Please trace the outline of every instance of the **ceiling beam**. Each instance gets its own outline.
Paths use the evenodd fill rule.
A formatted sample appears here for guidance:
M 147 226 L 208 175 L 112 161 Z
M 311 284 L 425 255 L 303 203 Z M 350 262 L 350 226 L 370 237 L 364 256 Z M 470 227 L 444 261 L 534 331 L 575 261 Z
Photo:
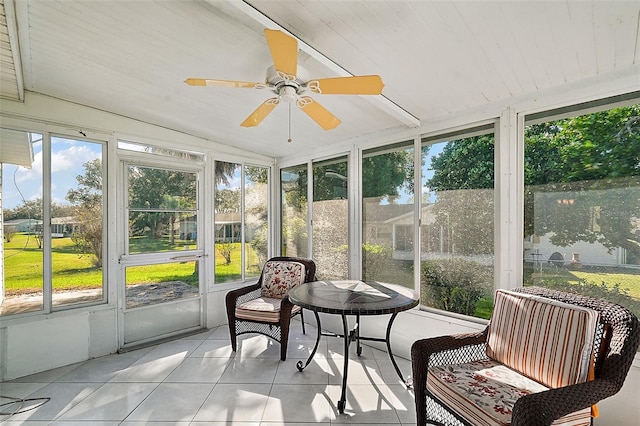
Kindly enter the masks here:
M 317 50 L 298 38 L 295 34 L 293 34 L 252 6 L 244 1 L 228 0 L 228 3 L 233 6 L 265 27 L 271 29 L 277 29 L 296 39 L 298 42 L 299 49 L 306 53 L 313 58 L 336 73 L 341 77 L 352 76 L 354 75 Z M 383 95 L 365 96 L 364 98 L 388 114 L 409 127 L 416 128 L 420 126 L 420 120 Z M 215 5 L 215 0 L 206 0 L 209 2 Z

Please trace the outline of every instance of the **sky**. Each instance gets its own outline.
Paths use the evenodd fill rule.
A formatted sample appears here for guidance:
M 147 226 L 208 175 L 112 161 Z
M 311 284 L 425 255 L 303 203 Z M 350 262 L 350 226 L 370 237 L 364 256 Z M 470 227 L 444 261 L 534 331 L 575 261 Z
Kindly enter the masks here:
M 52 201 L 60 205 L 69 205 L 65 198 L 69 189 L 78 187 L 76 176 L 85 174 L 83 164 L 97 158 L 102 158 L 102 144 L 52 137 L 52 168 L 51 172 L 52 192 Z M 12 209 L 23 204 L 24 200 L 31 201 L 42 197 L 42 180 L 43 166 L 42 145 L 40 135 L 32 135 L 34 160 L 31 168 L 6 164 L 3 164 L 2 207 L 6 209 Z
M 59 205 L 69 204 L 65 198 L 69 189 L 78 187 L 76 176 L 84 174 L 83 164 L 101 156 L 102 145 L 97 143 L 52 137 L 52 201 Z M 42 143 L 39 135 L 32 135 L 34 154 L 34 161 L 30 169 L 19 166 L 3 164 L 3 173 L 2 204 L 4 209 L 12 209 L 23 204 L 23 198 L 30 201 L 42 197 Z M 431 157 L 440 154 L 445 143 L 431 145 L 423 170 L 423 182 L 434 173 L 430 169 Z M 399 202 L 409 202 L 410 195 L 402 193 Z M 229 187 L 239 187 L 239 173 Z M 429 192 L 428 188 L 422 187 L 422 194 Z

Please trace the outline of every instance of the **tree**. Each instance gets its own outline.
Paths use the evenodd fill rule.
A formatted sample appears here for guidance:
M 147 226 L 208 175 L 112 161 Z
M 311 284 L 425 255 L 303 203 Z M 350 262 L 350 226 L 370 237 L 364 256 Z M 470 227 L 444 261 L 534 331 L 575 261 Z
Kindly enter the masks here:
M 484 254 L 493 252 L 494 236 L 493 212 L 494 198 L 493 190 L 494 184 L 494 138 L 492 134 L 472 137 L 457 141 L 448 142 L 441 154 L 432 158 L 433 177 L 427 182 L 428 189 L 437 191 L 437 201 L 432 208 L 437 222 L 445 231 L 445 241 L 449 252 L 467 255 L 476 254 Z
M 245 170 L 245 174 L 248 180 L 256 184 L 268 184 L 268 173 L 269 169 L 265 167 L 259 167 L 247 166 Z
M 215 213 L 239 213 L 241 205 L 241 193 L 239 188 L 235 189 L 219 189 L 215 191 L 214 203 L 215 205 Z
M 400 189 L 405 185 L 408 192 L 413 192 L 413 150 L 409 149 L 405 149 L 382 154 L 364 157 L 362 161 L 362 178 L 363 198 L 387 198 L 391 203 L 397 199 L 400 193 Z
M 634 221 L 640 217 L 640 105 L 633 105 L 526 127 L 524 156 L 525 204 L 524 236 L 553 233 L 552 242 L 560 246 L 567 246 L 578 241 L 597 242 L 608 248 L 622 247 L 640 257 L 640 235 L 634 232 Z M 438 194 L 438 202 L 446 211 L 455 216 L 456 235 L 460 235 L 459 226 L 470 219 L 475 222 L 473 228 L 464 230 L 465 245 L 472 241 L 474 245 L 482 241 L 481 235 L 472 236 L 480 229 L 493 230 L 493 208 L 483 209 L 491 213 L 483 218 L 476 199 L 455 203 L 446 193 L 451 191 L 472 188 L 488 189 L 493 187 L 493 145 L 481 142 L 483 137 L 473 137 L 448 144 L 440 156 L 433 158 L 434 177 L 426 184 L 432 189 L 446 192 Z M 488 198 L 481 203 L 492 202 L 486 193 L 481 195 Z
M 257 263 L 263 264 L 267 259 L 268 249 L 268 226 L 267 195 L 268 175 L 268 167 L 244 166 L 240 164 L 218 161 L 215 166 L 214 178 L 216 185 L 214 197 L 215 213 L 230 213 L 240 219 L 241 209 L 244 201 L 244 212 L 243 223 L 246 233 L 242 242 L 242 248 L 245 248 L 244 242 L 249 242 L 258 257 Z M 231 253 L 238 248 L 237 243 L 229 242 L 216 242 L 215 247 L 219 254 L 224 257 L 227 264 L 231 262 Z M 240 242 L 241 228 L 234 226 L 232 240 Z M 244 169 L 244 181 L 241 189 L 240 185 L 232 185 L 232 182 L 240 177 Z M 246 251 L 245 261 L 255 262 L 249 256 L 250 252 Z
M 13 209 L 3 209 L 3 214 L 5 222 L 6 221 L 17 219 L 26 219 L 43 220 L 43 209 L 42 198 L 38 198 L 33 200 L 24 200 L 22 204 L 17 206 Z
M 70 189 L 67 194 L 66 199 L 70 202 L 75 205 L 81 204 L 100 205 L 102 204 L 102 165 L 101 160 L 98 158 L 83 164 L 84 170 L 84 174 L 75 176 L 79 186 L 75 189 Z
M 196 200 L 196 179 L 193 173 L 175 170 L 130 166 L 129 181 L 129 205 L 131 209 L 136 211 L 130 219 L 130 225 L 133 229 L 133 233 L 141 233 L 148 229 L 154 238 L 161 238 L 165 230 L 172 231 L 175 218 L 175 209 L 179 206 L 186 210 L 195 210 Z M 165 209 L 169 212 L 147 211 L 155 209 Z
M 3 209 L 3 216 L 5 221 L 17 219 L 29 219 L 42 220 L 43 213 L 42 212 L 42 198 L 38 198 L 33 200 L 29 200 L 18 206 L 14 209 Z M 52 202 L 51 207 L 51 217 L 55 218 L 62 217 L 73 216 L 75 212 L 75 207 L 71 205 L 62 205 Z
M 441 154 L 432 158 L 433 177 L 427 183 L 430 189 L 441 191 L 468 189 L 493 189 L 494 185 L 494 136 L 491 134 L 466 138 L 460 141 L 454 141 L 447 143 Z
M 306 164 L 283 170 L 281 170 L 282 205 L 283 209 L 282 214 L 282 238 L 286 255 L 298 254 L 296 255 L 305 254 L 308 240 L 307 223 L 307 213 L 308 203 L 307 190 L 308 174 Z
M 234 252 L 236 248 L 236 244 L 232 242 L 216 242 L 215 246 L 220 255 L 224 257 L 226 266 L 231 263 L 231 256 L 233 252 Z
M 177 216 L 176 211 L 182 207 L 183 202 L 182 197 L 177 197 L 166 194 L 164 194 L 160 203 L 159 208 L 165 210 L 169 211 L 169 213 L 163 216 L 168 216 L 167 227 L 169 231 L 170 243 L 172 247 L 175 243 L 175 224 L 178 219 L 178 214 Z
M 9 243 L 12 241 L 13 237 L 17 232 L 17 228 L 14 226 L 5 226 L 3 230 L 4 238 L 5 242 Z
M 392 202 L 399 197 L 401 189 L 405 186 L 409 192 L 413 192 L 413 151 L 409 150 L 400 150 L 363 157 L 362 172 L 363 198 L 377 198 L 381 200 L 385 198 Z M 342 192 L 346 197 L 346 192 L 348 172 L 346 161 L 339 161 L 328 165 L 320 167 L 314 166 L 313 170 L 314 188 L 314 200 L 324 200 L 341 198 Z M 285 199 L 287 205 L 300 208 L 306 206 L 307 200 L 307 166 L 299 166 L 294 171 L 297 176 L 296 184 L 284 185 Z
M 534 185 L 525 194 L 528 221 L 525 228 L 525 235 L 553 233 L 551 240 L 555 245 L 566 246 L 578 241 L 597 242 L 610 249 L 617 247 L 625 248 L 637 258 L 640 254 L 640 236 L 634 228 L 633 220 L 640 218 L 640 118 L 640 105 L 633 105 L 555 121 L 553 133 L 537 128 L 528 129 L 527 142 L 546 142 L 555 154 L 548 163 L 546 173 L 542 173 L 535 179 L 525 176 L 525 184 Z M 537 197 L 534 204 L 534 190 Z
M 62 205 L 53 202 L 51 206 L 51 218 L 67 217 L 75 215 L 75 206 L 66 204 Z
M 102 164 L 100 159 L 95 159 L 83 164 L 85 174 L 76 176 L 78 187 L 68 191 L 66 198 L 75 208 L 75 216 L 77 223 L 72 234 L 71 238 L 80 253 L 91 253 L 94 257 L 93 262 L 95 267 L 101 267 L 103 260 L 103 245 L 102 241 L 103 231 L 102 190 Z
M 241 165 L 236 163 L 232 163 L 223 161 L 215 161 L 214 179 L 216 184 L 222 183 L 229 186 L 231 181 L 236 174 Z
M 102 242 L 103 230 L 102 210 L 100 205 L 83 205 L 78 208 L 75 216 L 78 223 L 73 232 L 71 238 L 80 253 L 90 253 L 94 255 L 93 262 L 95 267 L 101 267 L 103 259 L 103 246 Z
M 258 264 L 263 264 L 267 261 L 268 251 L 268 232 L 269 228 L 268 219 L 267 201 L 268 195 L 268 168 L 264 167 L 259 167 L 247 166 L 245 169 L 245 207 L 246 211 L 245 224 L 247 228 L 253 230 L 253 235 L 250 242 L 251 246 L 258 257 Z

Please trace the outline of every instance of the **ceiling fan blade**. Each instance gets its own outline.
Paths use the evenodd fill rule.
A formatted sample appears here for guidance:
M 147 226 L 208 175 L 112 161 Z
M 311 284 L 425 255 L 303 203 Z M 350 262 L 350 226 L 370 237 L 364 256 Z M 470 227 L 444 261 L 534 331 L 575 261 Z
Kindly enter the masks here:
M 264 102 L 250 115 L 241 123 L 241 126 L 246 127 L 253 127 L 259 125 L 266 117 L 279 103 L 279 98 L 269 98 Z
M 366 95 L 379 95 L 384 87 L 381 77 L 377 75 L 367 75 L 365 76 L 340 77 L 311 80 L 307 83 L 307 87 L 314 93 L 325 94 L 343 94 Z
M 306 95 L 298 99 L 297 106 L 325 130 L 330 130 L 340 125 L 341 121 L 325 108 L 316 101 Z
M 238 81 L 227 80 L 211 79 L 189 78 L 185 80 L 186 84 L 193 86 L 218 86 L 227 87 L 250 88 L 259 88 L 265 84 L 263 83 L 252 82 Z
M 296 39 L 278 30 L 265 29 L 264 31 L 270 50 L 273 62 L 276 70 L 292 76 L 297 76 L 297 70 L 298 44 Z

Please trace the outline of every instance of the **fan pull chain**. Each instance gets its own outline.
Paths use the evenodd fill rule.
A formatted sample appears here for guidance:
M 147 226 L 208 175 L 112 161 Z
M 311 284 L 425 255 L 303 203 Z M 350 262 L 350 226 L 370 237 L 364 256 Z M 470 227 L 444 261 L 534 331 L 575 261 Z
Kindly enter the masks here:
M 292 142 L 291 133 L 291 102 L 289 102 L 288 105 L 288 132 L 289 136 L 287 141 L 290 143 Z

